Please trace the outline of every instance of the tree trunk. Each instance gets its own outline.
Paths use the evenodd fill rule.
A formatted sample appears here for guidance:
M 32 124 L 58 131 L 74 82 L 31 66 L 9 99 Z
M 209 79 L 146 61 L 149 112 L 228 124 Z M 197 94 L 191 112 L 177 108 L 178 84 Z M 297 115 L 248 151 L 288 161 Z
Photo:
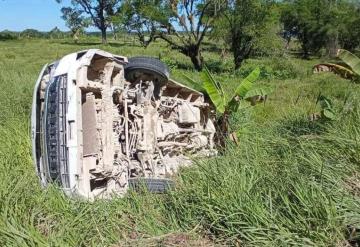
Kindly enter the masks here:
M 199 47 L 195 45 L 191 45 L 191 46 L 184 47 L 181 51 L 182 53 L 190 58 L 192 63 L 193 63 L 194 67 L 197 71 L 201 71 L 203 67 L 203 59 L 201 55 Z
M 252 38 L 250 37 L 241 37 L 241 34 L 234 32 L 231 43 L 231 49 L 233 54 L 235 70 L 239 69 L 243 61 L 249 57 L 252 48 L 251 44 Z
M 235 70 L 239 69 L 240 68 L 243 61 L 248 58 L 248 57 L 250 53 L 250 47 L 248 48 L 244 47 L 244 48 L 237 47 L 233 49 L 234 62 Z
M 198 53 L 199 54 L 194 54 L 190 55 L 190 57 L 195 69 L 198 71 L 201 71 L 203 67 L 203 60 L 200 54 Z
M 187 46 L 180 48 L 180 52 L 190 58 L 192 63 L 193 63 L 194 67 L 197 71 L 201 71 L 203 67 L 203 58 L 201 55 L 200 51 L 199 46 L 195 45 L 191 45 Z
M 285 49 L 288 50 L 290 49 L 291 36 L 287 37 L 286 40 Z
M 303 45 L 302 48 L 303 52 L 302 57 L 304 59 L 309 59 L 309 52 L 307 46 L 308 45 Z
M 327 44 L 327 53 L 330 58 L 333 58 L 337 57 L 337 51 L 339 48 L 338 35 L 337 33 L 329 37 Z
M 106 28 L 104 27 L 102 28 L 101 29 L 102 43 L 103 44 L 107 44 L 107 39 Z
M 116 40 L 117 40 L 117 31 L 114 25 L 111 25 L 112 35 L 113 33 L 113 39 Z
M 309 59 L 309 47 L 310 49 L 309 39 L 307 35 L 307 32 L 306 32 L 300 36 L 301 45 L 302 49 L 302 58 L 305 59 Z
M 234 52 L 234 60 L 235 70 L 236 70 L 240 68 L 242 63 L 245 59 L 244 56 L 243 56 L 239 54 L 235 54 Z
M 75 44 L 77 44 L 79 39 L 77 33 L 74 33 L 73 38 Z

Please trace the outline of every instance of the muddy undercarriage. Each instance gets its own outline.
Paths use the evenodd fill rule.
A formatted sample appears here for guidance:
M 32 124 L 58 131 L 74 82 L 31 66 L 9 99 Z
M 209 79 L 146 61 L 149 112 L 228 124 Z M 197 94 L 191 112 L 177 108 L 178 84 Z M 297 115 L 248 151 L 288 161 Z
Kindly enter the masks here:
M 191 165 L 191 157 L 216 155 L 213 142 L 215 131 L 212 113 L 202 94 L 168 78 L 166 71 L 152 65 L 157 61 L 147 58 L 134 58 L 132 62 L 124 57 L 116 57 L 104 52 L 84 53 L 82 60 L 88 59 L 88 62 L 79 62 L 71 80 L 71 72 L 66 77 L 62 74 L 63 86 L 51 67 L 42 75 L 39 89 L 40 97 L 36 104 L 40 105 L 38 114 L 37 135 L 35 135 L 35 159 L 39 175 L 45 184 L 52 180 L 58 181 L 68 192 L 91 198 L 125 194 L 129 187 L 130 181 L 138 178 L 161 179 L 170 178 L 182 166 Z M 59 88 L 55 96 L 61 104 L 56 107 L 50 104 L 51 84 Z M 58 129 L 53 132 L 50 127 L 54 117 L 49 117 L 51 111 L 55 112 Z M 66 92 L 66 105 L 61 101 L 59 92 Z

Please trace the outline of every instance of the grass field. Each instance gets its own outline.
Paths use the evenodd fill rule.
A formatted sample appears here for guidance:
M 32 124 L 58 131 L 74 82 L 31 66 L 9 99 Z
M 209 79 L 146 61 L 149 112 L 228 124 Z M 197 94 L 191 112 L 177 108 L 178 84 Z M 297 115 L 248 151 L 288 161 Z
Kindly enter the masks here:
M 176 190 L 164 195 L 140 194 L 129 193 L 124 199 L 116 198 L 110 201 L 99 200 L 92 203 L 65 197 L 57 187 L 41 190 L 32 163 L 29 130 L 29 120 L 33 87 L 42 66 L 71 52 L 89 48 L 99 48 L 122 55 L 148 55 L 159 57 L 168 64 L 175 79 L 182 81 L 182 73 L 186 74 L 198 80 L 198 74 L 192 70 L 189 59 L 156 42 L 146 49 L 119 42 L 104 46 L 94 43 L 72 44 L 66 41 L 32 40 L 0 41 L 0 246 L 211 246 L 215 245 L 246 246 L 349 246 L 359 241 L 360 215 L 360 86 L 330 74 L 311 74 L 311 67 L 320 60 L 301 60 L 286 54 L 280 58 L 249 59 L 238 72 L 232 72 L 231 55 L 222 60 L 209 46 L 204 55 L 208 65 L 229 93 L 252 68 L 259 66 L 262 70 L 259 84 L 272 85 L 275 89 L 266 103 L 250 109 L 242 110 L 232 119 L 234 128 L 241 130 L 239 146 L 229 146 L 223 155 L 211 159 L 197 161 L 192 168 L 184 169 L 176 178 L 177 183 Z M 320 92 L 334 102 L 337 119 L 333 121 L 309 122 L 308 115 L 319 110 L 315 103 Z

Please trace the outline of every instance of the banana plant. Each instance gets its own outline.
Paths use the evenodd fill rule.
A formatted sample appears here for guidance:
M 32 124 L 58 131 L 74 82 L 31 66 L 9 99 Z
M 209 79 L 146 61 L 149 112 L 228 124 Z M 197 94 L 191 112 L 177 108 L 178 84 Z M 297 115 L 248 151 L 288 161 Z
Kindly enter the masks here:
M 313 67 L 313 71 L 314 73 L 325 72 L 332 72 L 341 76 L 346 79 L 350 79 L 359 80 L 360 78 L 360 58 L 348 51 L 343 49 L 339 49 L 337 55 L 348 67 L 341 65 L 342 64 L 324 63 L 318 64 Z
M 206 93 L 209 97 L 215 108 L 219 116 L 218 121 L 221 133 L 220 138 L 220 145 L 224 145 L 224 141 L 223 137 L 229 136 L 228 130 L 229 128 L 229 116 L 237 111 L 239 108 L 241 100 L 247 100 L 251 102 L 251 105 L 254 105 L 265 100 L 267 96 L 272 90 L 269 88 L 253 88 L 253 84 L 258 78 L 260 74 L 260 69 L 258 68 L 254 69 L 248 76 L 241 81 L 234 91 L 234 93 L 229 97 L 225 93 L 220 83 L 216 81 L 214 77 L 207 68 L 206 65 L 201 73 L 202 86 Z M 188 81 L 193 84 L 198 84 L 190 78 L 185 76 Z
M 352 71 L 356 76 L 358 79 L 360 76 L 360 58 L 348 51 L 343 49 L 339 49 L 337 55 L 340 59 L 350 67 Z
M 317 100 L 317 101 L 320 105 L 321 109 L 321 112 L 320 113 L 322 118 L 328 120 L 335 120 L 336 118 L 336 114 L 333 108 L 333 104 L 331 100 L 325 96 L 324 95 L 320 95 Z
M 241 99 L 245 99 L 246 96 L 252 88 L 253 84 L 258 78 L 260 73 L 259 67 L 254 70 L 239 84 L 235 90 L 233 95 L 229 99 L 223 89 L 220 83 L 215 80 L 214 77 L 206 67 L 205 68 L 201 75 L 201 78 L 203 82 L 202 86 L 206 92 L 209 96 L 216 109 L 219 113 L 223 114 L 224 117 L 237 111 L 239 107 Z
M 353 79 L 355 74 L 354 73 L 352 70 L 342 65 L 331 63 L 322 63 L 315 65 L 313 68 L 313 73 L 328 72 L 332 72 L 335 74 L 339 75 L 344 78 L 347 79 Z
M 316 101 L 315 106 L 319 104 L 321 109 L 320 112 L 315 112 L 311 114 L 310 113 L 309 119 L 310 121 L 323 120 L 329 121 L 330 120 L 336 120 L 336 113 L 334 109 L 332 101 L 327 97 L 319 93 L 319 94 Z
M 253 106 L 261 102 L 265 102 L 266 101 L 268 96 L 273 90 L 271 87 L 260 87 L 262 88 L 257 87 L 252 89 L 247 92 L 244 98 L 251 103 L 252 107 Z

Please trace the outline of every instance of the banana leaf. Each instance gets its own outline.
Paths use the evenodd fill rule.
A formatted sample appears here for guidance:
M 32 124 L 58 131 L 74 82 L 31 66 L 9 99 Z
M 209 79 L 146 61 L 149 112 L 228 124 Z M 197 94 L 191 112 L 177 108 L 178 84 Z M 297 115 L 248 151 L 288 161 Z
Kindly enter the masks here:
M 259 103 L 264 102 L 266 101 L 267 97 L 273 90 L 273 88 L 267 87 L 256 87 L 258 88 L 254 88 L 248 91 L 245 96 L 244 99 L 250 102 L 252 106 L 253 106 Z
M 254 88 L 248 91 L 244 97 L 244 99 L 246 99 L 256 96 L 266 96 L 273 92 L 273 88 L 267 87 L 256 87 L 258 88 Z
M 322 109 L 332 109 L 333 105 L 331 100 L 323 95 L 320 95 L 318 98 L 318 102 L 319 102 Z
M 337 74 L 346 79 L 354 79 L 352 78 L 356 75 L 355 74 L 352 70 L 348 68 L 338 64 L 328 63 L 320 63 L 322 64 L 318 64 L 313 67 L 313 71 L 314 73 L 325 72 L 333 72 L 336 74 Z
M 348 51 L 347 50 L 339 49 L 338 53 L 338 57 L 342 60 L 348 65 L 349 65 L 354 72 L 355 74 L 356 72 L 357 76 L 360 76 L 360 58 Z
M 243 80 L 237 88 L 236 87 L 235 93 L 228 104 L 229 113 L 231 112 L 235 112 L 237 111 L 240 104 L 240 99 L 243 99 L 246 95 L 251 89 L 253 85 L 253 84 L 258 78 L 260 74 L 260 69 L 258 68 L 256 68 Z
M 215 106 L 217 111 L 221 113 L 225 113 L 226 102 L 226 98 L 223 90 L 220 84 L 221 83 L 216 82 L 215 80 L 207 68 L 208 67 L 204 67 L 203 71 L 201 74 L 201 78 L 203 81 L 203 87 L 206 91 L 210 98 L 212 102 Z
M 182 74 L 183 78 L 192 86 L 190 87 L 202 93 L 206 93 L 206 92 L 202 86 L 200 85 L 201 84 L 195 81 L 191 78 L 185 74 L 183 72 Z
M 336 119 L 336 115 L 332 109 L 323 109 L 322 112 L 322 116 L 330 120 L 334 120 Z

